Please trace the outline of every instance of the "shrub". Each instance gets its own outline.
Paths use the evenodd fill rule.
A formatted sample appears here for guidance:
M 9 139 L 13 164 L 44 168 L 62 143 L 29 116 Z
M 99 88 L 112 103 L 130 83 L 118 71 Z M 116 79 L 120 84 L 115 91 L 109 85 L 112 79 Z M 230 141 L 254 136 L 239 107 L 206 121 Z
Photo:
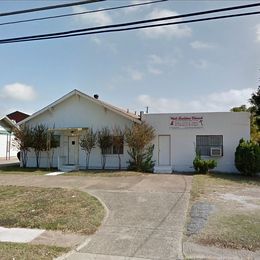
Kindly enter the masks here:
M 243 139 L 241 139 L 235 153 L 235 165 L 238 171 L 245 175 L 253 176 L 254 175 L 258 172 L 260 171 L 260 149 L 259 144 L 255 143 L 251 141 L 246 141 Z
M 128 152 L 131 158 L 128 162 L 129 164 L 128 169 L 130 170 L 144 172 L 153 172 L 154 162 L 152 159 L 153 154 L 154 146 L 149 143 L 154 139 L 155 135 L 155 131 L 153 127 L 144 122 L 140 124 L 133 124 L 131 128 L 126 128 L 125 133 L 125 140 L 129 147 Z
M 201 158 L 200 154 L 196 154 L 196 156 L 193 162 L 193 165 L 196 172 L 199 173 L 205 174 L 209 172 L 208 171 L 213 169 L 217 166 L 217 162 L 214 160 L 207 160 L 201 159 Z

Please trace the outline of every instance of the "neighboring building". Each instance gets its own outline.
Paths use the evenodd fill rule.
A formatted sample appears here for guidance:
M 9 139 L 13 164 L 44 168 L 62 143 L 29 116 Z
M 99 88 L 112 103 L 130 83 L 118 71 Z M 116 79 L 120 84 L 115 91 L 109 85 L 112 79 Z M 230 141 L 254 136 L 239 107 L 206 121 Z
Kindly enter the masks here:
M 29 115 L 19 111 L 15 111 L 15 112 L 8 114 L 7 117 L 11 120 L 17 123 L 18 123 L 23 120 L 27 118 L 28 116 L 29 118 Z
M 16 156 L 17 152 L 17 150 L 12 146 L 12 142 L 14 137 L 12 134 L 13 127 L 15 127 L 15 122 L 12 121 L 6 116 L 0 119 L 0 158 L 5 158 L 3 159 L 9 160 L 11 157 Z
M 14 127 L 16 127 L 16 123 L 18 123 L 28 117 L 29 115 L 26 114 L 19 111 L 14 111 L 16 112 L 11 113 L 0 119 L 0 158 L 4 158 L 8 160 L 12 157 L 16 156 L 18 151 L 13 145 L 14 136 L 13 136 L 12 132 Z
M 250 114 L 245 112 L 240 113 L 230 112 L 211 113 L 161 114 L 142 114 L 142 119 L 133 114 L 110 105 L 98 99 L 97 95 L 93 98 L 77 90 L 74 90 L 69 93 L 48 106 L 37 112 L 19 123 L 34 126 L 38 124 L 44 124 L 52 131 L 60 143 L 59 147 L 55 149 L 53 166 L 62 170 L 85 168 L 85 154 L 81 149 L 79 143 L 80 137 L 90 128 L 96 131 L 104 127 L 110 128 L 119 127 L 123 129 L 127 126 L 144 121 L 148 123 L 154 127 L 156 131 L 156 136 L 153 142 L 155 146 L 153 159 L 156 161 L 155 172 L 193 171 L 192 164 L 195 154 L 196 149 L 200 150 L 202 157 L 207 158 L 216 159 L 218 163 L 217 171 L 221 171 L 232 172 L 236 171 L 234 164 L 234 152 L 241 138 L 250 139 Z M 90 159 L 89 168 L 101 169 L 101 157 L 100 150 L 97 146 L 91 154 Z M 118 167 L 118 159 L 112 148 L 108 151 L 106 168 L 115 169 Z M 127 150 L 127 145 L 124 143 L 121 156 L 122 160 L 122 168 L 126 168 L 129 157 Z M 35 167 L 36 165 L 34 152 L 29 152 L 28 167 Z M 48 158 L 46 153 L 42 153 L 40 167 L 48 167 Z

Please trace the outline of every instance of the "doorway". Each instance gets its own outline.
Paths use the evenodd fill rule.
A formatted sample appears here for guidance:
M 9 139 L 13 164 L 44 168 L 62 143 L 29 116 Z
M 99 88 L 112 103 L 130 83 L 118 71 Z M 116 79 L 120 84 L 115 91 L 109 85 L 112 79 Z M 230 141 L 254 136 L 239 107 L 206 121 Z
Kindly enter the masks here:
M 68 139 L 68 163 L 69 165 L 73 165 L 77 164 L 78 160 L 78 137 L 74 136 L 69 136 Z
M 171 139 L 170 135 L 159 135 L 158 138 L 158 165 L 161 166 L 167 166 L 171 165 L 171 159 L 170 161 L 171 155 Z

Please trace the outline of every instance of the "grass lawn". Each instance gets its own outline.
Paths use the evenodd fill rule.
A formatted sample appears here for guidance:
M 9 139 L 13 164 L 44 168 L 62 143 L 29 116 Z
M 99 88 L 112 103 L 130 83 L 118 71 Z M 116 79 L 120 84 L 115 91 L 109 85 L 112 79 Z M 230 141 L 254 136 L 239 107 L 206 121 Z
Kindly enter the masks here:
M 21 227 L 36 228 L 50 230 L 58 230 L 72 232 L 77 232 L 83 234 L 91 234 L 95 232 L 101 223 L 106 211 L 98 200 L 84 192 L 69 190 L 58 188 L 43 188 L 27 187 L 5 186 L 0 186 L 0 226 L 7 227 Z
M 190 203 L 190 207 L 196 203 L 201 202 L 205 202 L 212 205 L 216 208 L 210 215 L 207 223 L 203 230 L 198 234 L 189 236 L 187 240 L 197 243 L 227 248 L 244 249 L 255 251 L 260 249 L 260 177 L 245 177 L 240 175 L 215 173 L 214 174 L 202 175 L 195 175 L 193 178 Z
M 36 260 L 34 259 L 41 260 L 50 260 L 60 255 L 69 251 L 69 249 L 67 248 L 39 245 L 34 245 L 15 243 L 7 243 L 4 242 L 0 243 L 0 256 L 1 260 Z
M 70 172 L 59 176 L 80 176 L 99 177 L 116 177 L 133 176 L 141 176 L 145 174 L 149 174 L 150 173 L 145 173 L 130 171 L 109 170 L 79 170 L 81 171 L 74 172 Z

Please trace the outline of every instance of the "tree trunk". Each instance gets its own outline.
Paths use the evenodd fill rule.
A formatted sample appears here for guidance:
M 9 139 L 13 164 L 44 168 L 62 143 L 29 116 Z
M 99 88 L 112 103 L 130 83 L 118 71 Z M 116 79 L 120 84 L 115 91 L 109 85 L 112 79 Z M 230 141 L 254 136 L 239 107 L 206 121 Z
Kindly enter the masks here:
M 86 153 L 86 170 L 88 170 L 89 166 L 90 153 Z
M 119 166 L 119 170 L 121 170 L 121 159 L 120 154 L 118 154 Z

